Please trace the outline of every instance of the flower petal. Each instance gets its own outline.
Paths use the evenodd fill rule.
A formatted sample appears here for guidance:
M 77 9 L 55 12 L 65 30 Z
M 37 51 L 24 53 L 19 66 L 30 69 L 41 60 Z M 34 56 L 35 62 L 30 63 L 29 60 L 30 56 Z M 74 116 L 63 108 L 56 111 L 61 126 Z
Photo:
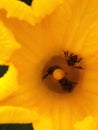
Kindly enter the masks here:
M 98 69 L 97 71 L 95 70 L 96 71 L 92 70 L 94 71 L 87 70 L 89 71 L 85 70 L 84 80 L 81 82 L 83 83 L 82 88 L 85 92 L 86 91 L 93 93 L 98 94 Z
M 32 9 L 32 8 L 25 4 L 25 3 L 18 0 L 11 0 L 7 1 L 9 0 L 5 0 L 0 3 L 0 7 L 1 9 L 5 9 L 7 12 L 7 16 L 8 18 L 12 17 L 17 18 L 20 20 L 25 20 L 25 21 L 30 23 L 34 25 L 36 22 L 36 20 L 33 14 Z
M 75 2 L 74 0 L 74 5 L 72 10 L 71 19 L 69 20 L 66 37 L 67 46 L 65 47 L 72 49 L 73 53 L 74 51 L 80 54 L 80 52 L 82 56 L 83 54 L 83 57 L 87 55 L 87 56 L 92 53 L 92 54 L 96 51 L 98 52 L 97 46 L 98 36 L 97 38 L 98 32 L 98 1 L 96 0 L 92 1 L 86 0 L 76 0 Z
M 0 100 L 2 100 L 10 95 L 17 90 L 18 87 L 17 82 L 17 72 L 15 67 L 11 64 L 9 67 L 8 71 L 7 71 L 5 75 L 4 73 L 4 76 L 0 78 Z
M 5 27 L 1 21 L 0 22 L 0 63 L 1 63 L 9 59 L 10 55 L 11 56 L 13 52 L 14 51 L 20 47 L 19 45 L 14 38 L 14 37 L 10 31 Z
M 7 17 L 15 17 L 20 19 L 21 20 L 26 20 L 24 21 L 28 22 L 33 25 L 37 22 L 41 20 L 43 18 L 48 14 L 51 14 L 55 9 L 55 8 L 63 2 L 63 0 L 47 0 L 49 1 L 41 0 L 35 0 L 32 2 L 32 6 L 29 6 L 25 4 L 25 3 L 18 0 L 3 0 L 0 4 L 0 8 L 3 9 L 5 9 L 7 12 Z
M 33 123 L 33 121 L 36 121 L 38 117 L 37 118 L 37 113 L 34 111 L 32 112 L 27 109 L 19 107 L 7 106 L 2 106 L 4 107 L 0 107 L 0 124 L 5 123 Z
M 41 116 L 39 117 L 37 112 L 34 110 L 32 110 L 32 111 L 25 108 L 12 106 L 2 106 L 4 107 L 0 107 L 0 118 L 1 116 L 0 120 L 0 124 L 6 124 L 11 123 L 11 124 L 15 123 L 24 124 L 32 123 L 34 130 L 44 130 L 42 129 L 47 128 L 47 130 L 53 130 L 52 123 L 49 117 L 44 116 L 44 117 Z
M 51 14 L 58 6 L 59 5 L 62 3 L 63 3 L 64 0 L 46 0 L 48 1 L 44 0 L 34 0 L 32 6 L 32 8 L 34 12 L 35 16 L 40 18 L 41 16 L 42 18 L 45 17 L 47 15 Z
M 97 130 L 98 129 L 96 123 L 93 118 L 92 116 L 89 116 L 87 117 L 83 120 L 79 122 L 77 122 L 74 126 L 74 130 Z
M 44 130 L 45 129 L 50 130 L 54 130 L 52 124 L 51 119 L 50 118 L 45 116 L 46 117 L 40 117 L 40 122 L 38 123 L 34 126 L 34 130 Z

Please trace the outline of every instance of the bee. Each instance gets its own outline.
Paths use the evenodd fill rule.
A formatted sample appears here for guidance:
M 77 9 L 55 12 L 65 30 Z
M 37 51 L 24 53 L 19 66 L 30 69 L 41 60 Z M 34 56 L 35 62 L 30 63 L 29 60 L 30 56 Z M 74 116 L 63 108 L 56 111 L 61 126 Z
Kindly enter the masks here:
M 72 92 L 72 91 L 74 87 L 77 83 L 78 82 L 75 82 L 71 81 L 64 77 L 65 78 L 63 78 L 60 80 L 59 81 L 60 85 L 62 86 L 64 91 Z
M 78 55 L 76 55 L 73 53 L 69 53 L 69 51 L 67 51 L 65 52 L 64 50 L 64 55 L 65 57 L 68 65 L 78 69 L 82 69 L 82 67 L 80 66 L 76 66 L 76 63 L 79 63 L 82 59 L 83 58 L 78 58 Z

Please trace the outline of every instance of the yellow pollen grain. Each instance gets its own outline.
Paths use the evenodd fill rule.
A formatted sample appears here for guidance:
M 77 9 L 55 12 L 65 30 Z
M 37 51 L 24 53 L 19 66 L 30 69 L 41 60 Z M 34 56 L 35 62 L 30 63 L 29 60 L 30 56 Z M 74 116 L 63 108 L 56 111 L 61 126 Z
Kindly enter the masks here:
M 65 75 L 64 70 L 60 69 L 55 69 L 53 73 L 53 77 L 57 80 L 61 80 L 64 76 Z

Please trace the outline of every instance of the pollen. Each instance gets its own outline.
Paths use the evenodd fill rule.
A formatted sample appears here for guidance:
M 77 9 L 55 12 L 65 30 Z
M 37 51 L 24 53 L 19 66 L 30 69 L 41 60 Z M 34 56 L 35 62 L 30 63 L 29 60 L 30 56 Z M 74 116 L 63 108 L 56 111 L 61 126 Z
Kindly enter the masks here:
M 61 80 L 64 76 L 65 74 L 63 69 L 55 69 L 53 73 L 53 77 L 57 80 Z

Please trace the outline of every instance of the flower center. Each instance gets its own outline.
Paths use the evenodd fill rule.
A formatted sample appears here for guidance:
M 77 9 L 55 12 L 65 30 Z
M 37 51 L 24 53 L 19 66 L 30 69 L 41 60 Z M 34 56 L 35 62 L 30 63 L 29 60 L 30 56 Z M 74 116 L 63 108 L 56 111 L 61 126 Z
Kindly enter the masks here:
M 84 70 L 82 66 L 83 66 L 82 62 L 82 58 L 79 58 L 76 54 L 70 53 L 67 51 L 65 51 L 63 56 L 59 55 L 52 57 L 45 66 L 42 72 L 42 81 L 47 88 L 55 92 L 60 93 L 66 93 L 64 92 L 70 93 L 74 90 L 80 81 L 80 79 L 83 73 L 83 69 Z
M 52 75 L 53 77 L 54 78 L 59 81 L 60 80 L 65 77 L 65 73 L 64 70 L 63 70 L 59 68 L 58 68 L 54 70 Z

